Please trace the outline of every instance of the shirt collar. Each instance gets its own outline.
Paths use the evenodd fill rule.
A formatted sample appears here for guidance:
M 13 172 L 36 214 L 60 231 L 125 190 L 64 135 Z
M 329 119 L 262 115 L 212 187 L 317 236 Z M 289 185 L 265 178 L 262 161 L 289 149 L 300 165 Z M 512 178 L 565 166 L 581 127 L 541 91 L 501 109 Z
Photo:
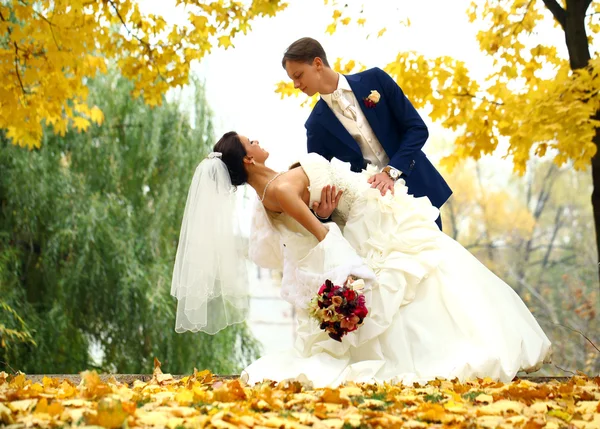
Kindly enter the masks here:
M 337 89 L 340 89 L 344 91 L 348 91 L 352 92 L 352 90 L 347 80 L 345 75 L 338 73 L 338 84 Z M 330 108 L 331 108 L 332 103 L 332 99 L 331 94 L 321 94 L 321 98 L 325 101 Z

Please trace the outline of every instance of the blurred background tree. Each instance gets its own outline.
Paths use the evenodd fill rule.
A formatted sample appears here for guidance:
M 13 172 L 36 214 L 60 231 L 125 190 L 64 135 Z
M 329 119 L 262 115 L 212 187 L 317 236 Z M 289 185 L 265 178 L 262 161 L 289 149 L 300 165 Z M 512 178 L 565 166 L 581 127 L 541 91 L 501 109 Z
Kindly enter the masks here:
M 210 369 L 218 373 L 234 373 L 257 356 L 258 346 L 245 324 L 233 326 L 214 336 L 174 332 L 176 302 L 170 295 L 170 279 L 187 192 L 195 168 L 214 142 L 211 113 L 204 97 L 202 85 L 194 81 L 192 101 L 184 113 L 180 100 L 173 100 L 153 109 L 130 96 L 132 84 L 115 72 L 88 82 L 91 100 L 105 112 L 106 121 L 102 127 L 91 126 L 87 133 L 68 131 L 63 138 L 46 129 L 41 147 L 31 152 L 10 144 L 4 134 L 0 138 L 0 267 L 1 325 L 0 369 L 16 369 L 29 373 L 75 373 L 88 368 L 124 373 L 143 373 L 152 371 L 154 356 L 159 357 L 165 370 L 174 373 L 190 373 L 194 367 Z

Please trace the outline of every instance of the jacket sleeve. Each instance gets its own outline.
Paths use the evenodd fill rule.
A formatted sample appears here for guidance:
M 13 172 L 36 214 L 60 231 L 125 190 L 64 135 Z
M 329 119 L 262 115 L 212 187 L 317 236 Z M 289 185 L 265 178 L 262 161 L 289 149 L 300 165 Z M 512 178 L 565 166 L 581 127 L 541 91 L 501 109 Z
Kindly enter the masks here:
M 375 75 L 382 88 L 383 92 L 382 96 L 387 99 L 401 137 L 398 145 L 398 149 L 395 154 L 390 154 L 390 165 L 402 171 L 405 175 L 409 176 L 415 165 L 416 154 L 422 149 L 429 135 L 426 125 L 414 107 L 406 97 L 401 89 L 391 77 L 381 69 L 375 68 Z
M 331 160 L 332 156 L 326 148 L 324 144 L 325 138 L 324 133 L 320 131 L 319 126 L 315 124 L 311 124 L 308 120 L 305 124 L 305 127 L 307 131 L 307 153 L 317 153 L 322 156 L 327 160 Z M 331 216 L 326 219 L 321 218 L 315 214 L 311 207 L 309 207 L 311 211 L 313 211 L 318 220 L 324 223 L 332 221 Z
M 317 153 L 322 156 L 328 160 L 332 160 L 332 156 L 325 146 L 325 136 L 323 132 L 317 124 L 311 123 L 308 120 L 305 125 L 307 132 L 307 153 L 313 153 L 311 152 Z

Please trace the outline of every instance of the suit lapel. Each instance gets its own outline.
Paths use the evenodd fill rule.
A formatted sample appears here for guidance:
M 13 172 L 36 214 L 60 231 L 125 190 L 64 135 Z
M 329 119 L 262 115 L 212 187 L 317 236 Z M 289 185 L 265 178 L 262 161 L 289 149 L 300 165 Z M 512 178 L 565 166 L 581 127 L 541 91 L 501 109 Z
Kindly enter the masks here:
M 327 104 L 322 100 L 320 100 L 315 107 L 315 112 L 321 124 L 338 139 L 358 153 L 362 155 L 360 148 L 354 139 L 344 127 Z
M 355 74 L 353 75 L 346 75 L 347 80 L 356 98 L 358 103 L 371 127 L 381 144 L 384 144 L 381 140 L 379 120 L 377 116 L 377 105 L 371 109 L 365 106 L 364 99 L 370 95 L 371 90 L 376 88 L 369 88 L 361 78 L 361 74 Z

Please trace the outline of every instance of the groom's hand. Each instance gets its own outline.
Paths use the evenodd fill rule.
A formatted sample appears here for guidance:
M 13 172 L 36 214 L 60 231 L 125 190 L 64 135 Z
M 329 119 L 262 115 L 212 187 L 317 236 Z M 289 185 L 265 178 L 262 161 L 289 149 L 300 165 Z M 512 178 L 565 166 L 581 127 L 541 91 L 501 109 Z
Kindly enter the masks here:
M 382 197 L 389 189 L 394 196 L 394 181 L 386 172 L 382 172 L 371 176 L 367 182 L 371 184 L 371 188 L 375 188 L 380 190 Z
M 322 188 L 321 202 L 314 202 L 312 207 L 313 211 L 319 218 L 324 219 L 328 219 L 331 215 L 337 206 L 342 195 L 343 191 L 339 190 L 336 194 L 336 187 L 334 186 L 328 185 Z

